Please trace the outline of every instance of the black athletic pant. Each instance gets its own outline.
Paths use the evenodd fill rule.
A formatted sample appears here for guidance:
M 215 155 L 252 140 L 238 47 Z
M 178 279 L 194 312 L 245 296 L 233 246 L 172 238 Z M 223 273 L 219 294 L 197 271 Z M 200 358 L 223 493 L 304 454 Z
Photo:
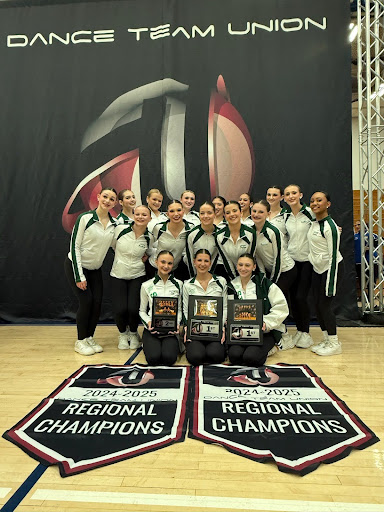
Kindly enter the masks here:
M 298 331 L 309 333 L 310 315 L 310 309 L 308 303 L 308 296 L 311 285 L 312 274 L 313 268 L 310 262 L 307 261 L 303 262 L 297 262 L 296 260 L 295 265 L 297 269 L 297 276 L 290 289 L 290 295 L 292 310 L 292 314 Z
M 76 286 L 73 272 L 72 263 L 67 256 L 64 265 L 65 274 L 72 289 L 79 302 L 79 307 L 77 311 L 76 318 L 78 336 L 78 340 L 82 340 L 91 336 L 93 336 L 99 319 L 101 307 L 103 291 L 103 284 L 101 268 L 97 270 L 92 270 L 82 269 L 87 282 L 87 290 L 82 290 Z
M 327 276 L 327 272 L 319 274 L 314 271 L 312 273 L 312 292 L 314 299 L 317 317 L 320 326 L 323 331 L 326 330 L 329 335 L 336 335 L 337 333 L 336 317 L 331 307 L 334 297 L 327 297 L 325 293 Z M 340 286 L 340 282 L 343 274 L 343 262 L 340 262 L 338 267 L 337 286 Z
M 175 277 L 183 282 L 187 280 L 191 277 L 194 277 L 189 275 L 189 271 L 188 266 L 183 262 L 185 261 L 181 260 L 178 265 L 177 269 L 174 272 Z
M 186 357 L 191 365 L 196 366 L 203 364 L 217 364 L 222 363 L 225 359 L 225 345 L 218 342 L 202 342 L 194 340 L 192 341 L 186 341 Z
M 263 345 L 229 345 L 228 354 L 231 364 L 258 367 L 263 366 L 267 358 L 268 352 L 272 349 L 275 344 L 275 339 L 272 333 L 265 333 L 263 336 Z
M 289 306 L 290 307 L 291 306 L 290 295 L 290 289 L 294 282 L 296 278 L 297 274 L 297 269 L 295 265 L 293 268 L 280 274 L 279 278 L 275 284 L 281 289 L 286 299 Z
M 112 299 L 115 321 L 120 333 L 125 333 L 127 326 L 129 326 L 131 332 L 136 332 L 140 321 L 139 312 L 141 284 L 145 281 L 146 276 L 142 276 L 134 279 L 127 280 L 111 277 L 112 291 Z
M 179 352 L 179 341 L 176 335 L 171 335 L 161 338 L 153 334 L 145 328 L 142 339 L 144 353 L 148 364 L 151 365 L 162 365 L 171 366 L 176 362 Z

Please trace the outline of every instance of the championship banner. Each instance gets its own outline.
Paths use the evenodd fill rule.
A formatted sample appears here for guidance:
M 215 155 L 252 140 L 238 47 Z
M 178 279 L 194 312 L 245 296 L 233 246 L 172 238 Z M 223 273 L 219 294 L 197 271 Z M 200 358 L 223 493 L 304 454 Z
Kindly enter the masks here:
M 22 448 L 25 452 L 45 465 L 58 464 L 61 476 L 68 476 L 113 463 L 161 448 L 170 444 L 184 440 L 187 418 L 186 409 L 190 371 L 189 367 L 150 367 L 138 365 L 125 366 L 96 365 L 82 367 L 62 384 L 21 421 L 2 436 Z
M 317 469 L 321 463 L 331 463 L 347 456 L 353 448 L 363 449 L 379 441 L 377 437 L 306 365 L 295 365 L 278 364 L 260 368 L 251 368 L 217 365 L 196 368 L 195 372 L 192 421 L 190 425 L 189 437 L 212 443 L 220 444 L 230 451 L 259 462 L 275 461 L 280 471 L 296 473 L 302 476 Z

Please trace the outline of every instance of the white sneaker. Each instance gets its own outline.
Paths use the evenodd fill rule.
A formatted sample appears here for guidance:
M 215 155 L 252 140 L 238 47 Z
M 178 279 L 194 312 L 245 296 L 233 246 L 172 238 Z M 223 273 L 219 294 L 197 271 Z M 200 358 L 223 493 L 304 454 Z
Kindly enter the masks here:
M 322 348 L 327 345 L 327 340 L 322 340 L 320 343 L 312 346 L 311 349 L 312 352 L 317 353 L 318 349 Z
M 103 350 L 102 346 L 97 343 L 92 336 L 87 338 L 88 345 L 96 352 L 94 353 L 99 353 L 103 352 Z
M 283 351 L 286 350 L 294 348 L 295 345 L 291 336 L 287 331 L 286 333 L 282 334 L 281 341 L 280 339 L 279 345 L 279 349 Z
M 268 351 L 267 357 L 273 356 L 278 350 L 278 348 L 275 344 L 269 352 Z
M 118 349 L 122 350 L 126 350 L 130 349 L 128 334 L 126 330 L 124 333 L 119 333 L 118 342 Z
M 141 341 L 139 337 L 137 330 L 136 332 L 130 332 L 130 348 L 132 349 L 136 349 L 140 347 L 141 345 Z
M 301 335 L 296 344 L 296 347 L 301 348 L 310 348 L 314 343 L 314 342 L 309 333 L 303 332 L 302 331 Z
M 317 349 L 316 354 L 322 356 L 328 356 L 340 354 L 342 353 L 342 349 L 341 344 L 337 338 L 337 335 L 335 340 L 330 338 L 325 342 L 324 346 Z
M 74 348 L 76 352 L 82 355 L 86 355 L 87 356 L 95 354 L 95 350 L 88 344 L 88 339 L 83 339 L 85 340 L 78 340 L 75 342 L 75 346 Z
M 300 331 L 296 331 L 295 335 L 292 338 L 293 343 L 294 341 L 295 346 L 297 346 L 297 344 L 300 338 L 303 333 Z
M 319 344 L 312 346 L 311 351 L 315 353 L 317 353 L 317 350 L 327 345 L 328 339 L 328 333 L 325 329 L 325 331 L 322 331 L 323 335 L 323 339 Z

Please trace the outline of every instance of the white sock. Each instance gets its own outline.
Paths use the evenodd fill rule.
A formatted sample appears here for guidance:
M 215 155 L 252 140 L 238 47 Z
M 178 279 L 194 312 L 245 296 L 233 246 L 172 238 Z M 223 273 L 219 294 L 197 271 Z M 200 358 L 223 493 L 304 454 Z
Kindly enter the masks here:
M 328 338 L 331 343 L 335 344 L 339 344 L 338 336 L 336 335 L 328 335 Z
M 322 330 L 323 336 L 324 341 L 328 340 L 329 337 L 328 332 L 329 331 L 324 330 L 323 332 Z

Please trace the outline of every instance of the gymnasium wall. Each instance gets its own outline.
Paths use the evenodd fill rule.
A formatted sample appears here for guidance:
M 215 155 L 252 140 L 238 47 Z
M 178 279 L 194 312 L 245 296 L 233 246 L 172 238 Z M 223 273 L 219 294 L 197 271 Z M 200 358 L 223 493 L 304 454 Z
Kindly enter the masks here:
M 350 19 L 349 0 L 218 0 L 186 2 L 182 0 L 114 0 L 94 2 L 48 1 L 0 3 L 0 58 L 2 79 L 0 83 L 0 133 L 1 177 L 8 200 L 0 215 L 1 245 L 0 276 L 2 280 L 0 322 L 72 322 L 75 303 L 63 274 L 63 264 L 69 245 L 69 233 L 79 213 L 95 206 L 95 199 L 102 186 L 111 185 L 118 189 L 132 187 L 143 203 L 149 187 L 164 189 L 165 203 L 186 188 L 196 190 L 197 204 L 219 193 L 231 200 L 247 190 L 255 197 L 263 197 L 268 185 L 296 182 L 302 186 L 307 200 L 313 191 L 327 189 L 333 197 L 332 214 L 343 229 L 342 246 L 347 276 L 341 289 L 337 308 L 342 323 L 358 318 L 353 269 L 351 170 L 350 50 L 347 34 Z M 105 299 L 102 321 L 111 320 L 108 274 L 111 254 L 105 264 Z

